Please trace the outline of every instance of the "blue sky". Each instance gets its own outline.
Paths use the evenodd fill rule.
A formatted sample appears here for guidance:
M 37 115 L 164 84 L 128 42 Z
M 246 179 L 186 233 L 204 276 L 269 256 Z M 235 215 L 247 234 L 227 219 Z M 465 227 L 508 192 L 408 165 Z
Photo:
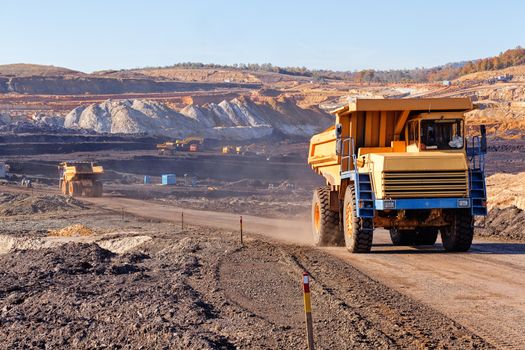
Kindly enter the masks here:
M 195 0 L 191 1 L 143 0 L 91 0 L 87 1 L 63 0 L 18 0 L 2 2 L 0 6 L 0 64 L 15 63 L 37 63 L 68 67 L 87 72 L 96 70 L 168 65 L 187 61 L 224 64 L 241 63 L 270 63 L 283 66 L 301 66 L 341 70 L 427 67 L 445 63 L 490 56 L 518 45 L 525 46 L 525 1 L 511 0 L 490 1 L 480 0 L 399 1 L 375 0 L 362 1 L 258 0 Z

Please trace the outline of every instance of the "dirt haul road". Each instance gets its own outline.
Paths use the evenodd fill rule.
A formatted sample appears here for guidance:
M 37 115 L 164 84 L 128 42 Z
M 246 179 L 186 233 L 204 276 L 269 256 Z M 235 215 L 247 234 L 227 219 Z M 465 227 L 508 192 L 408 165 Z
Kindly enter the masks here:
M 403 293 L 432 306 L 494 344 L 501 348 L 520 349 L 525 347 L 525 249 L 525 244 L 495 242 L 475 240 L 470 253 L 444 253 L 440 245 L 431 248 L 419 249 L 408 247 L 392 247 L 387 231 L 377 230 L 374 237 L 374 245 L 371 254 L 350 254 L 343 248 L 327 248 L 321 249 L 348 262 L 373 278 Z M 186 223 L 209 226 L 234 231 L 239 230 L 239 216 L 234 214 L 183 209 L 156 203 L 130 199 L 105 197 L 85 199 L 85 200 L 102 207 L 135 215 L 163 220 L 180 221 L 183 210 Z M 309 220 L 300 222 L 263 218 L 252 216 L 243 216 L 244 230 L 275 240 L 305 245 L 311 244 Z

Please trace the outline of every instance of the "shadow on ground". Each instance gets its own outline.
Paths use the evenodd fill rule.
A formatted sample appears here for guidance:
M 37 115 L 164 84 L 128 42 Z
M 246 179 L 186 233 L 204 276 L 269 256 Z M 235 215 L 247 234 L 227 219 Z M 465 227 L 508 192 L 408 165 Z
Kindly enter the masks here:
M 488 242 L 486 243 L 473 243 L 470 250 L 467 252 L 459 252 L 457 253 L 445 252 L 441 244 L 437 244 L 434 246 L 425 246 L 419 247 L 403 246 L 395 247 L 390 244 L 373 244 L 371 254 L 437 254 L 441 253 L 445 254 L 491 254 L 514 255 L 518 255 L 525 254 L 525 243 L 500 243 Z M 387 250 L 377 250 L 377 248 L 383 248 L 381 247 L 390 248 Z

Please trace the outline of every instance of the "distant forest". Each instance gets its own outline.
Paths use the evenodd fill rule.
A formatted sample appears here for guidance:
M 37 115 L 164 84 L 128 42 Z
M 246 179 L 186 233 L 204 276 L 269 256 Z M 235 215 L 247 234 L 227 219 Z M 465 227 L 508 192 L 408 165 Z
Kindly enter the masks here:
M 261 64 L 242 64 L 224 65 L 197 63 L 191 62 L 179 63 L 166 67 L 154 67 L 157 68 L 185 68 L 190 69 L 203 68 L 228 69 L 271 72 L 295 76 L 300 76 L 309 77 L 315 80 L 331 79 L 370 83 L 371 82 L 383 83 L 400 82 L 432 82 L 446 80 L 453 80 L 463 75 L 477 72 L 495 70 L 525 64 L 525 49 L 520 46 L 501 53 L 497 56 L 469 61 L 455 63 L 451 63 L 431 68 L 422 68 L 394 70 L 377 70 L 369 69 L 357 71 L 346 71 L 346 72 L 326 70 L 311 70 L 304 67 L 283 67 L 275 66 L 269 63 Z

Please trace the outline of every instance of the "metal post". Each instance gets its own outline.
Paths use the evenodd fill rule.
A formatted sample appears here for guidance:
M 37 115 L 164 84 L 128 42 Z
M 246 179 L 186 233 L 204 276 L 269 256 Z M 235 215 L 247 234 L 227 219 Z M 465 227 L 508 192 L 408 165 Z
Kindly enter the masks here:
M 309 350 L 314 350 L 313 324 L 311 309 L 310 289 L 309 284 L 309 275 L 306 271 L 303 274 L 303 290 L 304 306 L 306 322 L 307 340 Z
M 242 214 L 240 217 L 240 237 L 241 247 L 243 247 L 243 225 Z
M 183 231 L 184 227 L 184 214 L 185 213 L 181 212 L 181 228 Z
M 121 211 L 121 219 L 123 222 L 124 218 L 124 209 L 122 206 Z

